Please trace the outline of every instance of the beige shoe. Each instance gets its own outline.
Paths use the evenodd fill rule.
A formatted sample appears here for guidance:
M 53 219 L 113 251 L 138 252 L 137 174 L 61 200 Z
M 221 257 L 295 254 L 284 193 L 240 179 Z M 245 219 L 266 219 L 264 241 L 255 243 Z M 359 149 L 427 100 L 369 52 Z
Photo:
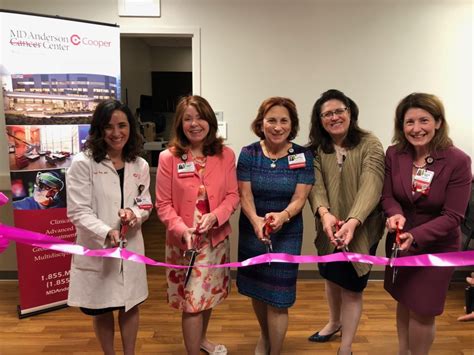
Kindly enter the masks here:
M 226 355 L 227 353 L 227 349 L 224 345 L 220 344 L 217 344 L 214 348 L 214 349 L 212 352 L 210 349 L 206 348 L 202 345 L 201 344 L 200 349 L 210 355 Z

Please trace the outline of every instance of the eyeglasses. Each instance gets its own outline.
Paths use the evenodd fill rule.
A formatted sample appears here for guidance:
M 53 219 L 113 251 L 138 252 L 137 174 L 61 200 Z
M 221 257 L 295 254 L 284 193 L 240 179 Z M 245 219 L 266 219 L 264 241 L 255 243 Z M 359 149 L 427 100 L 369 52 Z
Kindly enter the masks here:
M 329 119 L 333 117 L 335 115 L 339 116 L 341 115 L 349 109 L 346 107 L 344 108 L 339 108 L 333 111 L 328 111 L 320 114 L 320 117 L 324 119 Z
M 41 182 L 37 182 L 39 183 L 34 184 L 38 189 L 43 191 L 44 190 L 49 191 L 53 190 L 57 191 L 57 188 L 51 187 Z

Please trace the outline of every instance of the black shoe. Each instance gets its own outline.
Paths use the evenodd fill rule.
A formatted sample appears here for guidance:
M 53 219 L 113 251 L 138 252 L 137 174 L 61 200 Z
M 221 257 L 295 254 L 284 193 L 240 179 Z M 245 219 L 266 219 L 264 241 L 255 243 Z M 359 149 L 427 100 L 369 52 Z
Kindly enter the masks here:
M 319 332 L 317 332 L 312 335 L 308 338 L 309 341 L 316 342 L 326 342 L 330 340 L 332 336 L 341 331 L 341 327 L 340 326 L 337 330 L 332 333 L 325 335 L 320 335 Z

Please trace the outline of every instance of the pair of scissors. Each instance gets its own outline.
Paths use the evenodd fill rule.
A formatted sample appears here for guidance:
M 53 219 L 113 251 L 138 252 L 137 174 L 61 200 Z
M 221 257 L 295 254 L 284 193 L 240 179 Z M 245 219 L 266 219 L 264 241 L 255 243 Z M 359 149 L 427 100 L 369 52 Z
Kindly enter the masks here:
M 197 255 L 199 254 L 199 250 L 198 248 L 200 244 L 201 240 L 201 233 L 197 232 L 200 228 L 200 224 L 198 224 L 193 234 L 197 237 L 193 239 L 193 248 L 189 249 L 184 252 L 184 256 L 185 258 L 189 258 L 189 262 L 188 267 L 185 274 L 185 278 L 184 287 L 186 287 L 191 275 L 191 273 L 195 263 Z
M 392 284 L 394 284 L 398 272 L 398 268 L 394 267 L 394 262 L 395 260 L 398 256 L 401 249 L 400 247 L 401 243 L 400 236 L 401 232 L 397 223 L 396 231 L 396 235 L 395 240 L 392 247 L 392 251 L 389 264 L 392 269 Z
M 344 244 L 344 240 L 341 236 L 341 238 L 336 238 L 335 236 L 334 240 L 336 241 L 337 245 L 337 247 L 341 247 L 342 245 L 342 250 L 345 252 L 349 252 L 348 246 Z M 341 221 L 337 220 L 335 226 L 335 233 L 337 233 L 340 229 L 340 222 Z
M 273 253 L 273 250 L 272 243 L 270 235 L 273 231 L 273 228 L 269 225 L 274 221 L 273 217 L 271 217 L 266 220 L 264 225 L 263 228 L 263 233 L 264 239 L 262 239 L 262 241 L 265 245 L 266 249 L 266 253 Z M 271 265 L 271 262 L 268 262 L 268 265 Z
M 124 248 L 126 243 L 126 239 L 125 237 L 128 230 L 128 225 L 124 224 L 121 224 L 120 232 L 119 245 L 118 245 L 120 249 L 122 249 Z M 120 273 L 124 272 L 123 271 L 123 259 L 120 259 Z

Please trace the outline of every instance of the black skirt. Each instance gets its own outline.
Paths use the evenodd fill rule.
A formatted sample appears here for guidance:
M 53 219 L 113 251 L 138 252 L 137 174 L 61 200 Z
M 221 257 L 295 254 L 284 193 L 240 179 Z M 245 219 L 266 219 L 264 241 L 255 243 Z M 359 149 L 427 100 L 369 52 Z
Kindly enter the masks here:
M 318 266 L 320 274 L 323 278 L 336 284 L 345 289 L 355 292 L 362 292 L 366 288 L 370 273 L 370 271 L 366 274 L 360 277 L 358 275 L 351 262 L 333 262 L 329 263 L 318 263 Z M 371 247 L 369 253 L 371 255 L 375 255 L 377 249 L 378 243 L 377 243 Z M 334 253 L 341 252 L 341 251 L 337 249 Z

